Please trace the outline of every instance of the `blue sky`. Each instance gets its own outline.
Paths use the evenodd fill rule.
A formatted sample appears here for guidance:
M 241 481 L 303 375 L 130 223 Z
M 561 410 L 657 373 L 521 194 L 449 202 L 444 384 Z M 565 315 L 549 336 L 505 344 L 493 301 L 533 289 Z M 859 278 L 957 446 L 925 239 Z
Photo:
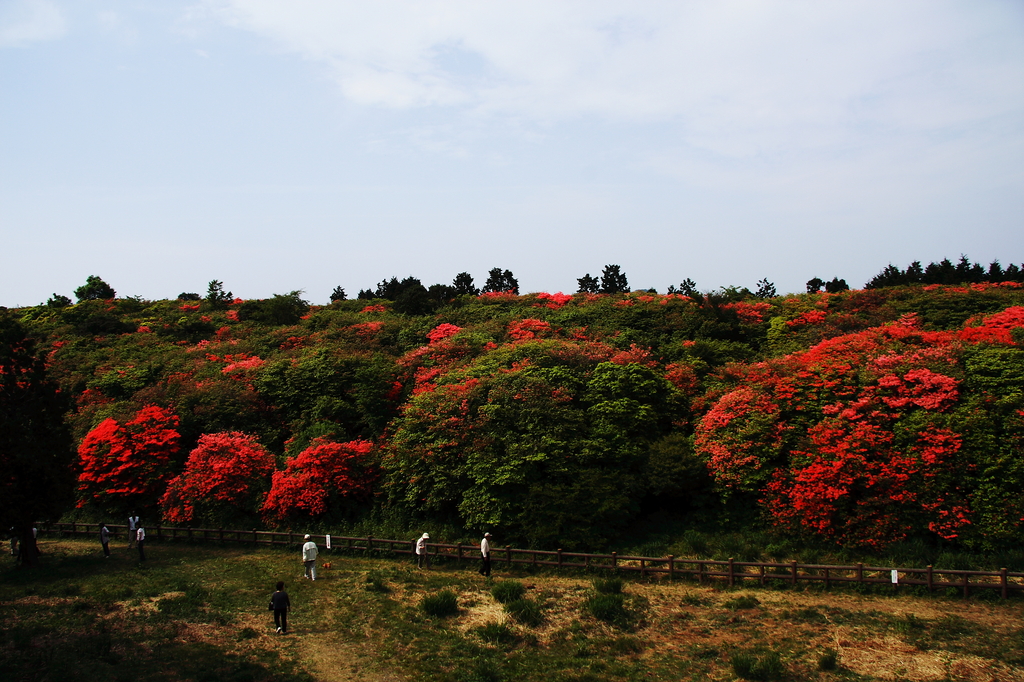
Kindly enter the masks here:
M 1018 1 L 788 2 L 457 1 L 199 0 L 0 0 L 0 229 L 3 235 L 0 306 L 35 305 L 98 274 L 122 295 L 161 300 L 185 291 L 203 293 L 213 278 L 244 299 L 302 290 L 313 303 L 325 303 L 336 285 L 354 294 L 392 276 L 446 283 L 465 270 L 481 284 L 493 266 L 514 271 L 523 291 L 576 291 L 576 278 L 619 263 L 633 288 L 665 288 L 689 277 L 703 290 L 770 279 L 781 292 L 803 291 L 807 279 L 841 277 L 858 288 L 886 265 L 967 256 L 977 262 L 1024 263 L 1024 3 Z

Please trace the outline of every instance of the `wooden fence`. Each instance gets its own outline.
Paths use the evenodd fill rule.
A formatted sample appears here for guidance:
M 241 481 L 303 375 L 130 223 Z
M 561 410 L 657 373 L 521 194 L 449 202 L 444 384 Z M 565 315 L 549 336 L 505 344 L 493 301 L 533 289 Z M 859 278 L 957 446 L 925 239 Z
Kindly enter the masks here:
M 730 586 L 752 582 L 764 585 L 769 581 L 783 581 L 794 586 L 801 582 L 816 582 L 828 587 L 834 584 L 851 583 L 900 586 L 925 586 L 929 591 L 954 588 L 966 598 L 972 589 L 995 589 L 1005 600 L 1011 591 L 1024 591 L 1024 572 L 982 571 L 926 568 L 900 568 L 867 566 L 861 563 L 850 565 L 803 564 L 796 562 L 754 562 L 682 558 L 673 556 L 654 557 L 550 551 L 505 547 L 492 547 L 492 565 L 545 567 L 559 569 L 605 570 L 636 573 L 643 577 L 689 578 L 700 582 L 723 581 Z M 157 525 L 146 528 L 146 541 L 210 541 L 248 543 L 255 545 L 298 547 L 303 542 L 304 532 L 169 527 Z M 372 553 L 413 554 L 415 541 L 377 538 L 310 534 L 323 550 Z M 478 545 L 428 543 L 427 548 L 432 560 L 480 561 Z M 44 534 L 99 536 L 99 524 L 55 523 L 39 525 L 40 532 Z M 127 535 L 127 525 L 106 524 L 112 536 Z M 329 536 L 330 548 L 325 547 Z

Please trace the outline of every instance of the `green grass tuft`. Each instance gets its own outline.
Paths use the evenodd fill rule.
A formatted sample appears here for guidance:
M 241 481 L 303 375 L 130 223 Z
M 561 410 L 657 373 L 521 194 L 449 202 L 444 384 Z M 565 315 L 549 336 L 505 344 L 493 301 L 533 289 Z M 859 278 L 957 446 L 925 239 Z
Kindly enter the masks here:
M 420 605 L 422 610 L 429 616 L 438 617 L 442 618 L 452 616 L 458 614 L 458 606 L 457 595 L 451 590 L 445 589 L 433 595 L 429 595 L 423 599 Z
M 491 590 L 491 594 L 499 603 L 506 604 L 520 599 L 524 596 L 526 589 L 522 583 L 516 580 L 503 580 L 495 585 Z
M 517 622 L 530 627 L 535 627 L 539 625 L 543 622 L 543 614 L 540 605 L 530 599 L 522 598 L 510 602 L 504 605 L 505 611 Z

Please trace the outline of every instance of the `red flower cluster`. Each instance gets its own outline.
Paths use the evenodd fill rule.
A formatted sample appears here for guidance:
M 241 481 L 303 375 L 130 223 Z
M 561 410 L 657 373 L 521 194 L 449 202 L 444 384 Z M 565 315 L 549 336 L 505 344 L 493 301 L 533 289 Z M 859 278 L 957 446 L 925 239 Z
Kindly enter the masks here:
M 79 476 L 79 506 L 90 500 L 99 502 L 101 506 L 147 506 L 156 502 L 170 478 L 174 460 L 180 448 L 179 419 L 171 410 L 151 405 L 143 408 L 123 426 L 113 419 L 107 418 L 88 433 L 78 449 L 81 472 Z
M 237 432 L 201 435 L 196 448 L 190 453 L 183 472 L 172 480 L 160 501 L 165 517 L 173 523 L 188 523 L 199 517 L 196 512 L 218 506 L 225 506 L 245 509 L 250 506 L 251 498 L 271 475 L 275 467 L 274 457 L 252 436 Z
M 266 518 L 281 521 L 294 516 L 316 517 L 326 512 L 332 496 L 347 497 L 364 496 L 370 491 L 370 480 L 367 463 L 372 446 L 369 441 L 359 440 L 342 443 L 331 442 L 325 439 L 316 439 L 296 457 L 289 460 L 284 471 L 278 471 L 273 474 L 271 488 L 261 510 Z
M 442 340 L 453 336 L 462 330 L 462 328 L 450 323 L 443 323 L 427 333 L 427 337 L 430 343 L 434 344 Z

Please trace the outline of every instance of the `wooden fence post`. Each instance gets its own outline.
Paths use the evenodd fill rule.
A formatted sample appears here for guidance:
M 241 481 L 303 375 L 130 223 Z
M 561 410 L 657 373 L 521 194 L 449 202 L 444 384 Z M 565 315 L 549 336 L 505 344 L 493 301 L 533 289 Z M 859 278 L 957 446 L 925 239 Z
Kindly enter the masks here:
M 734 586 L 734 558 L 730 557 L 728 561 L 729 570 L 728 583 L 730 587 Z
M 797 565 L 797 561 L 791 561 L 791 582 L 792 586 L 796 586 L 797 582 L 797 576 L 798 572 Z
M 513 564 L 513 556 L 511 547 L 507 544 L 505 548 L 506 550 L 507 564 L 510 569 Z
M 669 555 L 668 560 L 669 575 L 670 583 L 674 578 L 674 555 Z
M 967 572 L 963 572 L 962 576 L 963 578 L 962 582 L 963 586 L 963 597 L 966 598 L 969 596 L 969 576 Z
M 928 564 L 926 572 L 927 589 L 931 592 L 933 591 L 933 566 Z
M 1007 600 L 1008 596 L 1007 568 L 1003 567 L 1000 571 L 1001 596 L 1003 600 Z
M 617 552 L 612 552 L 612 567 L 613 571 L 617 572 Z
M 254 528 L 252 529 L 252 533 L 253 541 L 255 546 L 258 546 L 258 539 L 257 530 L 258 529 Z
M 557 564 L 559 568 L 562 568 L 563 560 L 562 553 L 563 551 L 560 547 L 557 551 Z

